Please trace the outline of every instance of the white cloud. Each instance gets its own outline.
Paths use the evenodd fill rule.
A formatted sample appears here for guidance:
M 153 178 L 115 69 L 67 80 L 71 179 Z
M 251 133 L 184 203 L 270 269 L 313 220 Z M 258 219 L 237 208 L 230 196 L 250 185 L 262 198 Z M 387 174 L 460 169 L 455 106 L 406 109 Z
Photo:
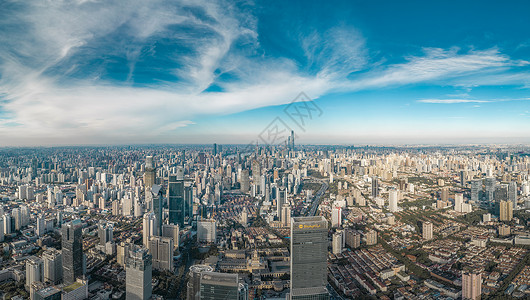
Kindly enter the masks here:
M 471 103 L 488 103 L 497 102 L 518 101 L 526 101 L 530 100 L 530 98 L 516 98 L 514 99 L 491 99 L 487 100 L 469 99 L 424 99 L 418 100 L 416 101 L 422 103 L 439 104 L 450 104 Z M 474 105 L 474 107 L 481 107 L 478 105 Z
M 493 49 L 478 51 L 470 51 L 466 53 L 459 53 L 457 48 L 448 50 L 433 48 L 424 48 L 425 55 L 408 57 L 405 63 L 392 65 L 381 70 L 374 70 L 358 80 L 344 83 L 344 89 L 355 89 L 353 90 L 375 87 L 384 87 L 398 85 L 404 85 L 422 82 L 430 82 L 455 78 L 464 77 L 471 74 L 474 76 L 483 72 L 499 71 L 502 68 L 522 66 L 528 65 L 528 61 L 513 61 L 506 55 L 500 53 L 497 49 Z
M 484 103 L 489 102 L 491 101 L 483 100 L 463 99 L 422 99 L 417 101 L 417 102 L 424 103 L 443 104 L 448 104 L 467 103 Z
M 350 73 L 369 68 L 369 60 L 364 38 L 356 29 L 344 27 L 332 29 L 322 34 L 314 33 L 302 39 L 302 47 L 316 72 L 308 72 L 294 61 L 284 58 L 273 58 L 234 51 L 234 47 L 243 40 L 249 52 L 258 47 L 257 20 L 250 14 L 226 3 L 205 1 L 120 1 L 112 2 L 88 1 L 47 1 L 8 2 L 10 8 L 0 13 L 0 28 L 11 26 L 0 37 L 0 94 L 8 101 L 0 105 L 10 118 L 0 123 L 0 138 L 3 144 L 70 143 L 123 143 L 144 141 L 163 142 L 168 137 L 175 137 L 181 128 L 193 125 L 195 118 L 206 115 L 228 114 L 266 106 L 289 103 L 301 90 L 316 99 L 331 91 L 350 91 L 462 77 L 484 71 L 484 76 L 501 69 L 528 65 L 526 61 L 514 61 L 496 49 L 461 53 L 456 49 L 426 49 L 423 56 L 408 57 L 405 62 L 384 67 L 379 66 L 353 78 Z M 188 52 L 177 49 L 165 55 L 170 75 L 180 78 L 177 82 L 168 80 L 140 87 L 133 85 L 137 67 L 146 52 L 155 56 L 160 55 L 150 41 L 160 37 L 181 41 Z M 101 51 L 102 61 L 106 55 L 123 59 L 127 70 L 126 79 L 118 83 L 101 79 L 106 75 L 98 69 L 99 65 L 90 65 L 89 76 L 76 76 L 86 58 L 82 49 Z M 486 102 L 479 100 L 457 99 L 424 99 L 419 102 L 440 103 Z M 185 30 L 170 32 L 170 26 L 183 26 L 196 30 L 195 35 Z M 203 92 L 212 84 L 218 84 L 223 92 Z M 220 76 L 230 73 L 234 81 L 219 81 Z M 19 30 L 12 30 L 12 24 L 24 24 Z

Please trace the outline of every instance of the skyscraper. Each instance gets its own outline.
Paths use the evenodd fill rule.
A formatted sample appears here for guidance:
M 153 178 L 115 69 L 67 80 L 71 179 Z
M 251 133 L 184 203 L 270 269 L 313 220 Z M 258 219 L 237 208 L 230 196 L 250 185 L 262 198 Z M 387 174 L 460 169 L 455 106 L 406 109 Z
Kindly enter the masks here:
M 358 248 L 360 247 L 361 237 L 360 233 L 359 232 L 352 229 L 347 229 L 345 233 L 346 237 L 345 238 L 345 242 L 347 246 L 353 249 Z
M 516 208 L 517 204 L 517 183 L 515 182 L 510 182 L 508 188 L 508 201 L 509 201 L 513 203 L 513 207 Z
M 464 203 L 463 194 L 461 193 L 456 193 L 455 196 L 454 210 L 458 212 L 462 212 L 462 207 Z
M 242 171 L 241 169 L 240 180 L 240 189 L 242 193 L 248 193 L 250 188 L 249 170 L 245 169 L 243 169 Z
M 482 284 L 481 273 L 479 272 L 468 270 L 462 270 L 462 299 L 466 299 L 477 300 L 481 298 L 481 288 Z
M 289 204 L 287 203 L 285 203 L 282 207 L 281 211 L 281 215 L 280 222 L 281 220 L 282 227 L 289 227 L 291 223 L 291 208 Z
M 100 222 L 98 225 L 98 236 L 100 240 L 100 244 L 101 246 L 105 246 L 108 242 L 112 242 L 113 240 L 113 228 L 112 224 L 108 223 Z
M 397 212 L 398 208 L 398 194 L 397 190 L 391 190 L 389 193 L 389 210 L 392 212 Z
M 189 275 L 190 277 L 187 284 L 187 300 L 191 300 L 200 299 L 200 285 L 201 273 L 206 272 L 212 272 L 213 270 L 212 266 L 206 265 L 194 265 L 190 267 L 190 270 Z
M 131 245 L 126 256 L 125 268 L 126 272 L 126 300 L 146 300 L 151 298 L 152 294 L 152 258 L 146 249 Z
M 373 230 L 371 230 L 366 233 L 366 244 L 370 246 L 370 245 L 374 245 L 377 244 L 377 231 Z
M 223 273 L 215 272 L 200 272 L 200 282 L 199 297 L 192 299 L 209 300 L 222 300 L 226 299 L 243 300 L 248 300 L 248 288 L 246 284 L 240 283 L 239 276 L 238 274 Z
M 423 222 L 422 229 L 423 239 L 427 240 L 431 240 L 433 237 L 433 225 L 432 223 L 427 221 L 428 222 Z
M 83 269 L 84 257 L 82 245 L 82 230 L 80 220 L 74 220 L 70 222 L 62 225 L 62 248 L 63 270 L 63 276 L 64 282 L 70 284 L 76 281 L 77 278 L 83 275 Z
M 184 188 L 184 172 L 183 168 L 178 166 L 176 175 L 169 175 L 167 195 L 169 211 L 169 224 L 177 224 L 181 227 L 184 227 L 185 221 L 185 211 Z
M 333 254 L 338 254 L 342 252 L 342 246 L 343 236 L 342 232 L 335 232 L 332 237 L 332 250 Z
M 163 220 L 162 214 L 163 206 L 163 198 L 161 190 L 161 186 L 154 184 L 150 189 L 148 194 L 149 196 L 149 200 L 151 203 L 150 207 L 156 218 L 158 226 L 158 228 L 161 228 Z
M 154 213 L 146 213 L 148 214 L 144 214 L 143 218 L 142 229 L 142 238 L 143 246 L 148 248 L 148 244 L 151 237 L 159 235 L 160 230 L 158 227 L 158 223 L 159 223 Z
M 145 168 L 144 179 L 145 189 L 148 190 L 155 184 L 156 178 L 155 168 L 154 163 L 153 156 L 148 156 L 146 157 Z
M 331 226 L 334 227 L 340 227 L 342 224 L 342 208 L 340 207 L 334 207 L 332 208 L 331 219 Z
M 63 275 L 62 256 L 61 252 L 53 248 L 49 248 L 43 253 L 42 257 L 44 265 L 44 280 L 52 283 L 53 284 L 58 284 L 62 281 Z
M 276 201 L 277 207 L 277 216 L 280 221 L 281 221 L 281 212 L 283 205 L 287 203 L 287 192 L 285 187 L 280 187 L 277 191 L 277 197 Z
M 482 191 L 482 180 L 480 179 L 475 179 L 477 180 L 472 180 L 471 185 L 471 200 L 477 202 L 475 201 L 479 201 L 480 194 Z
M 41 215 L 37 217 L 36 224 L 36 233 L 39 237 L 40 236 L 44 235 L 45 231 L 45 220 L 43 216 Z
M 149 243 L 149 250 L 152 256 L 152 268 L 159 270 L 169 270 L 171 273 L 173 270 L 173 259 L 174 243 L 172 238 L 156 236 L 150 238 Z
M 26 290 L 30 291 L 31 285 L 32 283 L 37 282 L 43 282 L 43 263 L 42 259 L 39 258 L 34 256 L 30 256 L 26 261 Z
M 178 249 L 179 245 L 179 227 L 178 225 L 170 224 L 163 224 L 162 227 L 161 233 L 163 237 L 172 238 L 174 246 L 174 250 Z
M 257 160 L 253 160 L 252 163 L 252 175 L 254 183 L 258 183 L 260 179 L 261 175 L 261 168 L 260 164 Z
M 291 146 L 290 144 L 291 148 L 291 151 L 294 151 L 294 130 L 291 130 Z
M 379 194 L 379 185 L 377 176 L 373 176 L 372 179 L 371 185 L 371 189 L 372 193 L 371 194 L 373 199 L 375 199 Z
M 486 198 L 490 203 L 494 202 L 494 194 L 496 185 L 496 181 L 495 177 L 489 177 L 485 178 L 485 186 Z
M 447 203 L 449 198 L 449 191 L 448 187 L 443 187 L 441 191 L 441 200 L 445 203 Z
M 313 299 L 317 300 L 330 298 L 326 288 L 327 282 L 327 259 L 328 237 L 328 228 L 326 219 L 321 216 L 316 217 L 297 217 L 291 218 L 291 280 L 290 299 Z
M 3 214 L 0 214 L 0 242 L 3 242 L 4 240 L 4 218 Z
M 205 220 L 199 220 L 197 223 L 197 240 L 200 242 L 210 243 L 214 243 L 216 240 L 216 221 L 212 219 L 209 219 Z
M 502 221 L 511 221 L 513 218 L 513 202 L 509 201 L 504 201 L 504 200 L 499 202 L 499 220 Z

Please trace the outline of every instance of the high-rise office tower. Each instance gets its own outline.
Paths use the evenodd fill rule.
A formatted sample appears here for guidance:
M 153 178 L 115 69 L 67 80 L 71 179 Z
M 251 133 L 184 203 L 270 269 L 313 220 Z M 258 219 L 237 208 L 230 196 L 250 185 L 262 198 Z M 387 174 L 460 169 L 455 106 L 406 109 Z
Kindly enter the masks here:
M 508 185 L 506 184 L 500 184 L 495 186 L 494 195 L 495 202 L 508 201 Z
M 194 193 L 193 191 L 193 187 L 191 183 L 185 183 L 184 190 L 185 210 L 185 223 L 189 225 L 191 225 L 191 224 L 193 220 L 193 197 Z M 222 195 L 222 186 L 223 185 L 219 184 L 217 185 L 220 186 L 220 195 Z
M 282 207 L 281 212 L 281 216 L 280 220 L 283 227 L 289 227 L 291 223 L 291 208 L 289 204 L 287 203 L 285 203 Z
M 342 208 L 340 207 L 334 207 L 332 208 L 331 217 L 331 223 L 332 227 L 340 227 L 342 224 Z
M 126 272 L 126 300 L 147 300 L 151 298 L 152 294 L 152 258 L 146 249 L 131 245 L 126 256 L 125 268 Z
M 290 141 L 290 150 L 293 151 L 295 150 L 295 137 L 293 129 L 291 132 Z
M 200 285 L 201 273 L 206 272 L 212 272 L 213 268 L 208 265 L 194 265 L 190 267 L 189 278 L 187 285 L 187 300 L 191 300 L 200 299 Z
M 371 194 L 373 199 L 375 199 L 379 194 L 379 188 L 378 177 L 373 175 L 371 185 L 371 189 L 372 193 Z
M 102 246 L 106 246 L 107 242 L 112 242 L 113 240 L 113 225 L 109 223 L 100 222 L 98 225 L 98 235 L 100 242 L 101 247 Z
M 184 187 L 184 172 L 183 168 L 178 166 L 176 175 L 169 175 L 167 195 L 169 212 L 169 224 L 177 224 L 181 227 L 184 227 L 185 221 L 185 210 Z
M 467 175 L 466 171 L 463 171 L 463 170 L 459 172 L 460 178 L 460 182 L 461 186 L 465 186 L 467 179 Z
M 259 181 L 261 177 L 261 168 L 260 164 L 257 160 L 253 160 L 252 163 L 252 175 L 254 183 L 258 183 L 258 179 Z
M 178 249 L 179 245 L 179 230 L 180 230 L 178 225 L 170 224 L 163 224 L 162 227 L 161 233 L 163 237 L 172 238 L 174 246 L 174 250 Z
M 485 187 L 486 197 L 487 201 L 491 203 L 494 202 L 494 194 L 496 186 L 496 181 L 495 177 L 488 177 L 486 178 L 485 179 Z
M 422 231 L 423 239 L 427 240 L 431 240 L 433 237 L 433 224 L 430 222 L 423 222 L 422 227 L 423 230 Z
M 213 219 L 207 219 L 203 220 L 199 220 L 197 223 L 197 240 L 200 242 L 210 243 L 214 243 L 216 240 L 216 221 Z
M 327 282 L 327 259 L 328 237 L 328 223 L 324 217 L 319 216 L 317 217 L 295 217 L 291 218 L 291 253 L 290 270 L 291 274 L 290 299 L 313 299 L 317 300 L 330 298 L 326 288 Z
M 377 244 L 377 231 L 373 230 L 371 230 L 366 233 L 366 244 L 370 246 L 370 245 L 374 245 Z
M 74 220 L 70 222 L 63 224 L 61 229 L 62 235 L 62 248 L 63 270 L 63 276 L 64 282 L 70 284 L 76 281 L 77 278 L 83 275 L 83 269 L 84 257 L 82 243 L 82 229 L 80 220 Z
M 149 208 L 150 206 L 151 210 L 155 215 L 157 221 L 158 227 L 159 228 L 161 228 L 163 220 L 163 214 L 162 216 L 163 206 L 163 196 L 161 190 L 161 186 L 159 185 L 154 184 L 146 193 L 146 201 L 150 203 Z
M 149 243 L 149 250 L 152 256 L 152 268 L 159 270 L 169 270 L 171 273 L 173 270 L 173 259 L 174 243 L 172 238 L 156 236 L 150 238 Z
M 155 183 L 156 179 L 156 175 L 154 163 L 153 156 L 147 156 L 146 158 L 145 169 L 144 178 L 144 182 L 146 190 L 149 190 Z
M 249 170 L 245 169 L 242 169 L 240 175 L 240 189 L 242 193 L 248 193 L 250 189 L 250 183 L 249 174 Z
M 260 195 L 265 196 L 267 187 L 267 176 L 266 178 L 265 174 L 262 174 L 260 178 L 259 189 Z
M 477 300 L 481 298 L 482 289 L 481 291 L 482 284 L 481 273 L 479 272 L 468 270 L 462 270 L 462 299 L 466 299 Z
M 154 213 L 146 213 L 148 214 L 144 214 L 142 226 L 143 226 L 142 231 L 142 236 L 143 246 L 148 248 L 148 244 L 151 237 L 159 235 L 160 230 L 158 227 L 159 222 L 158 221 Z
M 482 180 L 480 179 L 476 179 L 471 181 L 471 200 L 477 202 L 475 201 L 479 201 L 480 194 L 482 191 Z
M 513 218 L 513 202 L 509 201 L 502 200 L 499 204 L 499 220 L 502 221 L 511 221 Z
M 245 284 L 240 282 L 238 274 L 223 273 L 215 272 L 200 272 L 200 280 L 199 297 L 192 299 L 209 300 L 221 300 L 225 299 L 244 300 L 248 300 L 248 286 Z
M 397 212 L 398 208 L 398 191 L 396 190 L 391 190 L 389 193 L 389 208 L 390 212 Z
M 517 183 L 515 182 L 510 182 L 508 188 L 508 201 L 512 202 L 514 209 L 517 205 Z
M 218 152 L 218 148 L 216 143 L 214 143 L 213 146 L 213 150 L 212 152 L 213 156 L 216 156 Z
M 284 204 L 287 204 L 287 191 L 285 187 L 280 187 L 277 191 L 277 200 L 276 198 L 277 204 L 277 216 L 280 220 L 281 222 L 281 210 Z
M 26 261 L 26 290 L 30 291 L 31 285 L 32 283 L 37 282 L 43 282 L 43 263 L 42 259 L 39 258 L 34 256 L 30 256 Z
M 62 256 L 61 252 L 53 248 L 49 248 L 43 253 L 42 258 L 44 265 L 44 280 L 52 283 L 53 284 L 58 284 L 62 281 L 63 275 Z

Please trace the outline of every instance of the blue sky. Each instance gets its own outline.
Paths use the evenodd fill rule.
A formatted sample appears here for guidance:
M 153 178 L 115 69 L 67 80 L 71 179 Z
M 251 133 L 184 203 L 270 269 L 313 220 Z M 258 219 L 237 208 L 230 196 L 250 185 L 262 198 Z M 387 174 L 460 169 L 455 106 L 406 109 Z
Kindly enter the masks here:
M 261 133 L 277 118 L 296 131 L 300 143 L 339 144 L 530 143 L 530 2 L 514 1 L 502 5 L 495 1 L 307 1 L 18 1 L 0 1 L 0 146 L 27 145 L 162 143 L 246 143 L 259 139 Z M 305 92 L 322 112 L 300 128 L 283 111 L 300 92 Z

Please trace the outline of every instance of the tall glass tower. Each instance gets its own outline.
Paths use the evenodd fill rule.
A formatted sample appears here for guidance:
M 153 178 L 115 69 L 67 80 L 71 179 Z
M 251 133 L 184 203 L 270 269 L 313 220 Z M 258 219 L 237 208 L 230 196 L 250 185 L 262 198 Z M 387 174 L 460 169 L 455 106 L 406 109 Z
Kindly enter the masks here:
M 62 225 L 62 248 L 63 270 L 63 275 L 64 283 L 71 283 L 75 282 L 77 278 L 83 275 L 83 264 L 84 258 L 82 244 L 82 229 L 80 220 L 74 220 L 70 222 Z
M 320 215 L 313 217 L 295 217 L 291 219 L 291 282 L 290 299 L 303 299 L 320 300 L 329 299 L 329 294 L 326 288 L 327 282 L 328 225 L 326 219 Z
M 169 224 L 173 224 L 178 225 L 183 229 L 185 222 L 185 211 L 186 211 L 184 195 L 184 171 L 182 167 L 178 167 L 176 175 L 169 175 L 167 194 L 169 213 Z

